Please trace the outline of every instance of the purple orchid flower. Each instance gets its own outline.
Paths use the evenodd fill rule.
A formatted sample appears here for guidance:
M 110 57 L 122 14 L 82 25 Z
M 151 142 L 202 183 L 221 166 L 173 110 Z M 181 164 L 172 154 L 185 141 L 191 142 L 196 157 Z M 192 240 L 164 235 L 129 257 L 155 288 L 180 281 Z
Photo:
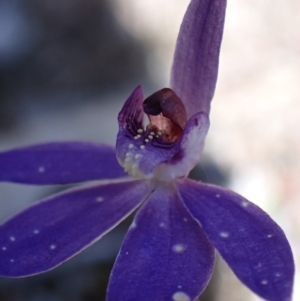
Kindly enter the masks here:
M 292 252 L 283 231 L 270 217 L 257 206 L 231 191 L 217 186 L 199 183 L 185 178 L 190 170 L 199 160 L 209 126 L 208 116 L 217 78 L 218 60 L 225 16 L 226 0 L 192 0 L 188 8 L 181 26 L 176 48 L 172 70 L 170 87 L 158 91 L 144 100 L 141 87 L 137 87 L 127 100 L 118 117 L 119 127 L 116 150 L 105 145 L 81 142 L 51 143 L 20 148 L 0 153 L 0 180 L 28 184 L 62 184 L 104 179 L 102 182 L 68 190 L 43 200 L 23 211 L 0 226 L 0 275 L 7 277 L 20 277 L 37 274 L 54 268 L 89 246 L 113 228 L 137 208 L 141 206 L 126 236 L 112 271 L 107 296 L 107 301 L 154 301 L 191 301 L 196 299 L 205 288 L 212 274 L 216 249 L 243 283 L 256 294 L 269 301 L 287 301 L 291 299 L 294 270 Z M 144 114 L 149 116 L 150 123 L 144 127 Z M 131 177 L 127 177 L 120 164 Z

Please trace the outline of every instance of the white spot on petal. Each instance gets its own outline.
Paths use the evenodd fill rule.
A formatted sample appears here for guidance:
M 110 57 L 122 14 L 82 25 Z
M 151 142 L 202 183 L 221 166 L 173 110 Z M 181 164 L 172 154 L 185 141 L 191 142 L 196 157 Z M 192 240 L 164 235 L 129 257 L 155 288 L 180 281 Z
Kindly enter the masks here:
M 135 146 L 133 144 L 129 144 L 128 148 L 131 149 Z
M 189 301 L 191 300 L 189 296 L 186 293 L 182 292 L 177 292 L 175 293 L 174 293 L 172 297 L 174 301 Z
M 268 237 L 269 238 L 270 238 L 274 235 L 270 234 L 266 236 Z
M 189 220 L 187 218 L 183 218 L 183 221 L 187 222 Z
M 216 198 L 220 198 L 220 194 L 216 194 L 216 196 L 215 194 Z
M 228 238 L 229 237 L 229 233 L 227 232 L 220 232 L 220 236 L 224 238 Z
M 265 285 L 269 282 L 268 281 L 264 279 L 264 280 L 261 281 L 261 284 Z
M 10 241 L 12 241 L 12 242 L 16 240 L 14 236 L 10 236 Z
M 149 135 L 148 136 L 148 137 L 151 141 L 153 138 L 153 136 Z
M 6 247 L 2 247 L 2 250 L 5 251 L 8 249 Z
M 176 244 L 178 245 L 174 245 L 172 248 L 173 251 L 177 253 L 181 253 L 185 250 L 185 246 L 182 244 Z
M 149 139 L 145 139 L 145 142 L 148 143 L 149 141 Z
M 99 197 L 96 198 L 97 203 L 98 202 L 102 202 L 104 199 L 104 198 L 99 196 Z
M 163 228 L 165 227 L 165 223 L 162 222 L 158 225 Z
M 249 204 L 249 202 L 248 202 L 244 200 L 243 202 L 242 200 L 242 205 L 243 207 L 247 207 Z
M 146 146 L 142 145 L 141 144 L 140 149 L 145 149 L 145 147 Z
M 137 132 L 139 133 L 143 133 L 143 129 L 138 129 Z
M 156 134 L 154 132 L 150 132 L 150 135 L 154 136 Z
M 39 232 L 38 228 L 37 230 L 36 228 L 33 232 L 34 234 L 38 234 Z
M 182 287 L 182 285 L 178 285 L 178 289 L 181 289 Z
M 15 259 L 10 259 L 10 263 L 11 261 L 13 264 L 14 260 Z
M 276 277 L 280 277 L 281 275 L 281 273 L 276 273 L 275 275 Z
M 126 255 L 130 254 L 128 253 L 130 252 L 126 252 Z
M 38 171 L 41 173 L 45 172 L 45 168 L 42 166 L 38 168 Z
M 51 246 L 50 244 L 50 249 L 52 250 L 56 249 L 56 245 L 52 244 Z

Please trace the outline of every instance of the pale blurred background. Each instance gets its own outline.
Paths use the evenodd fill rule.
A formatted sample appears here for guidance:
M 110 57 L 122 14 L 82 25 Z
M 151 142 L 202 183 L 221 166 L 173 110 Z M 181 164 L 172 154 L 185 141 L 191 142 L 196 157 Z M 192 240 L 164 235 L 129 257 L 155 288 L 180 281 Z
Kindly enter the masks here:
M 124 101 L 135 86 L 143 84 L 146 95 L 167 85 L 175 42 L 181 20 L 189 1 L 185 0 L 101 0 L 31 1 L 13 0 L 0 0 L 0 149 L 51 140 L 92 140 L 114 144 L 117 130 L 116 116 Z M 207 138 L 203 163 L 207 180 L 225 185 L 240 193 L 266 210 L 286 232 L 293 248 L 296 264 L 300 268 L 300 145 L 300 2 L 296 0 L 254 0 L 250 1 L 228 0 L 228 4 L 218 84 L 211 112 L 211 128 Z M 127 226 L 126 222 L 121 227 L 88 250 L 53 272 L 25 279 L 0 279 L 0 301 L 71 300 L 104 300 L 108 274 Z M 261 301 L 239 282 L 223 261 L 219 260 L 210 286 L 200 301 Z M 11 184 L 0 184 L 1 222 L 34 201 L 57 190 L 52 187 L 33 187 Z M 300 300 L 300 277 L 297 273 L 295 284 L 294 301 Z

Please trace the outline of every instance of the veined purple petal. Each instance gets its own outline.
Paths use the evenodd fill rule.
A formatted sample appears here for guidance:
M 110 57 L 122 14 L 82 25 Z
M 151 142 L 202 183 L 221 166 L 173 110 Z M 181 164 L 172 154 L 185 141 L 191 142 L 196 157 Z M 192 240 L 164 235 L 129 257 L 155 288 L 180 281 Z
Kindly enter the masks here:
M 220 47 L 222 38 L 225 15 L 226 4 L 226 0 L 192 0 L 189 5 L 180 28 L 175 51 L 171 75 L 171 87 L 183 101 L 187 112 L 188 118 L 196 112 L 202 111 L 209 114 L 211 101 L 213 96 L 217 79 Z
M 133 211 L 152 191 L 149 183 L 140 180 L 109 183 L 109 180 L 100 185 L 74 189 L 51 197 L 32 206 L 9 220 L 0 226 L 0 275 L 8 277 L 20 277 L 35 274 L 49 270 L 55 267 L 81 251 L 99 239 Z
M 0 152 L 0 181 L 5 181 L 32 184 L 62 184 L 79 182 L 100 179 L 106 179 L 117 178 L 126 176 L 123 170 L 118 163 L 116 158 L 115 149 L 107 145 L 83 142 L 58 142 L 56 143 L 49 143 L 36 145 Z
M 263 211 L 260 208 L 233 192 L 223 188 L 211 185 L 205 185 L 188 180 L 178 181 L 178 186 L 181 197 L 186 206 L 191 213 L 201 224 L 203 229 L 206 233 L 213 244 L 240 280 L 254 292 L 263 298 L 270 301 L 290 301 L 293 285 L 294 267 L 293 258 L 290 246 L 281 228 Z
M 214 249 L 199 225 L 190 215 L 178 197 L 173 186 L 160 185 L 139 211 L 126 237 L 113 269 L 108 290 L 107 301 L 134 301 L 138 300 L 149 301 L 157 300 L 166 301 L 192 301 L 202 292 L 210 278 L 214 263 Z
M 209 119 L 207 114 L 202 112 L 192 116 L 187 123 L 182 136 L 178 143 L 177 147 L 178 151 L 170 160 L 165 163 L 158 166 L 154 171 L 156 178 L 167 179 L 168 177 L 171 179 L 185 177 L 193 167 L 197 164 L 200 159 L 204 145 L 205 138 L 209 128 Z

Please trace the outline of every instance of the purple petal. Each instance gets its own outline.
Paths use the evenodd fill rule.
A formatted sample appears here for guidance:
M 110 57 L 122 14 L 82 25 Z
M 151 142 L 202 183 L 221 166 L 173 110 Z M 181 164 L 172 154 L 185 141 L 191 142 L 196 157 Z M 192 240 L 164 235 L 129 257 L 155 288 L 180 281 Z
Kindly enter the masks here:
M 189 5 L 181 26 L 176 46 L 171 75 L 171 87 L 181 99 L 185 105 L 188 117 L 198 112 L 202 111 L 209 114 L 211 101 L 214 93 L 217 78 L 220 47 L 222 38 L 225 15 L 226 4 L 226 0 L 192 0 Z
M 133 211 L 151 192 L 151 188 L 145 181 L 122 181 L 124 182 L 106 183 L 100 185 L 74 189 L 51 197 L 25 210 L 0 226 L 0 275 L 8 277 L 20 277 L 35 274 L 46 271 L 55 267 L 84 249 L 99 239 Z
M 139 211 L 126 237 L 113 269 L 108 290 L 107 301 L 114 301 L 119 300 L 126 301 L 141 300 L 145 301 L 162 300 L 179 300 L 192 301 L 202 292 L 210 278 L 214 263 L 214 249 L 196 221 L 191 217 L 179 199 L 176 192 L 172 186 L 161 185 Z
M 62 184 L 79 182 L 100 179 L 109 179 L 127 176 L 117 161 L 115 151 L 112 147 L 100 144 L 96 144 L 83 142 L 59 142 L 57 143 L 51 143 L 36 145 L 0 152 L 0 181 L 6 181 L 33 184 Z
M 258 207 L 235 193 L 226 189 L 217 186 L 200 184 L 189 180 L 184 180 L 178 183 L 178 187 L 182 198 L 189 211 L 201 224 L 203 229 L 222 256 L 240 280 L 258 295 L 267 300 L 272 301 L 286 301 L 290 300 L 292 291 L 294 271 L 294 266 L 292 253 L 288 242 L 281 228 L 263 211 Z

